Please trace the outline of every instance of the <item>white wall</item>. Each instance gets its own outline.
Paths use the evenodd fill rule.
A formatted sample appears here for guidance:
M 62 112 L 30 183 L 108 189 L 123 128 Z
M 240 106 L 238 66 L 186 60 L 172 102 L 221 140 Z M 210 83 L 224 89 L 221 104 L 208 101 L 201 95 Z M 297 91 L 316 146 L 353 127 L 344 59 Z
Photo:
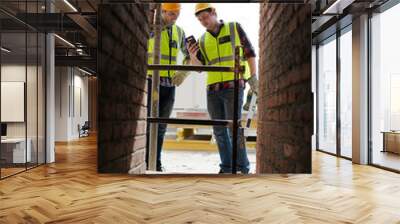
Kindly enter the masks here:
M 1 68 L 1 81 L 6 82 L 16 81 L 21 82 L 25 82 L 26 69 L 25 65 L 2 65 Z M 25 126 L 24 122 L 20 122 L 14 123 L 7 123 L 7 131 L 8 137 L 24 137 L 25 135 Z M 1 108 L 1 110 L 5 110 L 8 108 Z
M 36 76 L 36 67 L 32 66 L 28 66 L 15 64 L 11 64 L 7 65 L 1 65 L 1 82 L 22 82 L 26 83 L 26 74 L 29 80 L 29 85 L 36 85 L 36 81 L 32 80 L 31 76 Z M 28 109 L 28 129 L 34 126 L 30 123 L 34 121 L 36 125 L 36 113 L 33 114 L 32 112 L 36 107 L 36 88 L 27 88 L 28 93 L 27 94 L 28 98 L 27 100 L 28 106 L 32 107 Z M 25 137 L 25 122 L 7 122 L 7 137 Z M 7 110 L 7 108 L 1 108 L 1 110 Z M 29 106 L 33 101 L 35 104 Z M 28 138 L 30 133 L 29 129 L 28 131 Z
M 26 69 L 25 65 L 19 65 L 15 64 L 13 65 L 2 65 L 1 68 L 1 81 L 12 81 L 25 82 Z M 7 123 L 7 137 L 11 137 L 11 138 L 15 137 L 19 138 L 20 137 L 25 137 L 25 122 L 10 122 L 12 123 Z M 8 108 L 1 108 L 1 110 L 5 110 Z
M 45 124 L 44 115 L 44 75 L 42 71 L 42 67 L 22 64 L 3 64 L 1 67 L 1 82 L 24 82 L 26 86 L 26 104 L 22 108 L 22 113 L 26 113 L 26 120 L 19 122 L 5 122 L 7 125 L 7 138 L 25 138 L 26 135 L 29 140 L 32 153 L 32 161 L 36 163 L 36 158 L 39 158 L 39 163 L 44 163 L 44 144 L 45 146 L 44 137 L 45 132 L 44 129 Z M 2 111 L 6 110 L 10 110 L 10 108 L 1 108 Z M 8 96 L 2 96 L 2 98 L 7 97 Z M 40 155 L 37 157 L 37 152 Z
M 55 70 L 55 141 L 66 141 L 69 139 L 68 135 L 69 131 L 69 126 L 68 122 L 69 114 L 69 95 L 70 73 L 70 69 L 66 67 L 56 67 Z
M 88 121 L 88 78 L 86 77 L 80 76 L 83 74 L 78 71 L 78 74 L 76 74 L 77 70 L 75 70 L 74 81 L 73 85 L 74 87 L 73 97 L 74 101 L 73 103 L 74 107 L 72 109 L 72 114 L 71 127 L 72 125 L 71 135 L 75 138 L 79 136 L 78 130 L 77 128 L 78 124 L 83 125 L 85 121 Z
M 25 69 L 26 69 L 25 65 L 13 65 L 9 64 L 11 65 L 2 65 L 1 68 L 1 75 L 2 81 L 18 81 L 25 82 L 25 73 L 26 75 Z
M 25 92 L 25 82 L 7 82 L 1 81 L 1 108 L 6 108 L 5 110 L 1 110 L 1 122 L 24 122 Z
M 55 108 L 55 122 L 56 124 L 55 141 L 67 141 L 79 138 L 78 128 L 78 124 L 83 125 L 88 119 L 88 78 L 84 76 L 80 71 L 75 68 L 67 67 L 56 67 L 56 77 Z

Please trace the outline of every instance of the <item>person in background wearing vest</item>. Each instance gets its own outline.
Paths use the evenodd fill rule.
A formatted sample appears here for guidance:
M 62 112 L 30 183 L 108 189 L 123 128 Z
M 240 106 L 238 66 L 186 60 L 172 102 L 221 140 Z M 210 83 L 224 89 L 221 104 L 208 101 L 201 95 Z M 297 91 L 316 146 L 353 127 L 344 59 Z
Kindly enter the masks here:
M 258 90 L 258 82 L 256 74 L 255 52 L 253 47 L 239 23 L 219 21 L 214 7 L 208 3 L 197 3 L 195 9 L 195 15 L 200 22 L 207 30 L 201 37 L 197 44 L 190 44 L 188 48 L 191 60 L 191 64 L 196 65 L 225 66 L 234 67 L 234 54 L 236 46 L 244 46 L 240 53 L 242 65 L 246 67 L 246 71 L 240 83 L 239 104 L 239 117 L 241 117 L 245 82 L 248 82 L 253 92 L 257 94 Z M 207 105 L 209 114 L 212 119 L 233 119 L 234 91 L 234 74 L 231 72 L 208 72 L 207 77 Z M 225 127 L 218 126 L 214 126 L 213 129 L 218 146 L 221 161 L 220 168 L 220 173 L 230 173 L 232 169 L 231 165 L 232 157 L 232 131 Z M 244 144 L 238 144 L 238 165 L 237 170 L 244 174 L 248 174 L 250 169 L 250 164 L 247 156 L 247 152 Z M 244 141 L 244 136 L 239 135 L 239 143 Z
M 163 27 L 161 35 L 161 57 L 160 64 L 169 65 L 175 65 L 180 63 L 177 60 L 179 51 L 181 51 L 184 57 L 184 63 L 188 63 L 190 59 L 185 42 L 185 34 L 182 28 L 176 25 L 175 23 L 179 16 L 181 7 L 180 3 L 162 3 L 162 15 Z M 172 112 L 175 99 L 175 86 L 180 86 L 188 74 L 185 72 L 168 70 L 170 71 L 160 71 L 160 81 L 159 104 L 159 117 L 169 118 Z M 164 138 L 166 132 L 167 126 L 166 124 L 158 124 L 157 164 L 156 171 L 162 171 L 161 155 Z M 154 37 L 154 33 L 151 33 L 148 45 L 148 64 L 153 64 Z M 151 102 L 151 92 L 152 80 L 151 82 L 152 71 L 148 71 L 148 105 L 150 108 Z M 149 141 L 149 134 L 147 134 L 147 141 L 146 162 L 148 165 L 149 149 L 148 151 Z M 150 110 L 148 110 L 148 116 L 150 116 Z

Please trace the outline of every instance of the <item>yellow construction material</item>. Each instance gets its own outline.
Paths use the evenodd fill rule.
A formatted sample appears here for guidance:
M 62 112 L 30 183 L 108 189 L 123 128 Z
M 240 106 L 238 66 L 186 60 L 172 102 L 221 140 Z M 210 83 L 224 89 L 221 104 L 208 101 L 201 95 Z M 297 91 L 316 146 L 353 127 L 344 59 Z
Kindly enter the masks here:
M 216 144 L 211 143 L 211 141 L 203 140 L 182 140 L 178 141 L 174 139 L 166 139 L 164 140 L 163 149 L 166 150 L 170 150 L 191 151 L 213 151 L 217 152 L 218 151 L 217 146 Z M 254 150 L 256 147 L 256 142 L 246 142 L 246 148 L 249 150 Z
M 177 131 L 177 141 L 181 141 L 188 137 L 196 134 L 195 129 L 193 128 L 178 128 Z

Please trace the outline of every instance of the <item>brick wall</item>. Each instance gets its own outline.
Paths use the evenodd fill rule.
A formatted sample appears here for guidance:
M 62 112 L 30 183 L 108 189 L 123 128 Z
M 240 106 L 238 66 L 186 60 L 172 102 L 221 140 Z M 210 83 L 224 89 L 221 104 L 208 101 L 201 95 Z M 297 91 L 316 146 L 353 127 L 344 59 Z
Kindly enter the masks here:
M 313 99 L 311 89 L 311 10 L 310 5 L 298 4 L 282 4 L 262 3 L 260 13 L 260 58 L 259 67 L 260 81 L 259 112 L 257 148 L 257 173 L 311 173 L 311 139 L 313 131 Z
M 116 4 L 114 5 L 99 5 L 98 18 L 98 84 L 99 88 L 98 105 L 98 171 L 102 173 L 123 173 L 140 174 L 145 172 L 145 157 L 146 103 L 146 69 L 147 59 L 146 54 L 148 34 L 148 25 L 145 13 L 146 9 L 144 4 Z

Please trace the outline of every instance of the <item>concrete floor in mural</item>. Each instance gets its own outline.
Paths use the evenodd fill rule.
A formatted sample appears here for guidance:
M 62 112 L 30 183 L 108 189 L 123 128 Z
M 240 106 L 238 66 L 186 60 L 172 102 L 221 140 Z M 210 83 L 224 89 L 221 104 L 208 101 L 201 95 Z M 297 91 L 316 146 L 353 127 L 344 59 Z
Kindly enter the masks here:
M 162 159 L 163 165 L 165 172 L 172 173 L 188 173 L 211 174 L 217 174 L 219 170 L 219 166 L 220 160 L 218 152 L 210 151 L 204 151 L 206 152 L 198 151 L 186 151 L 178 150 L 180 151 L 170 150 L 164 150 L 162 155 Z M 248 156 L 251 166 L 250 172 L 255 173 L 256 154 L 255 150 L 248 150 Z

